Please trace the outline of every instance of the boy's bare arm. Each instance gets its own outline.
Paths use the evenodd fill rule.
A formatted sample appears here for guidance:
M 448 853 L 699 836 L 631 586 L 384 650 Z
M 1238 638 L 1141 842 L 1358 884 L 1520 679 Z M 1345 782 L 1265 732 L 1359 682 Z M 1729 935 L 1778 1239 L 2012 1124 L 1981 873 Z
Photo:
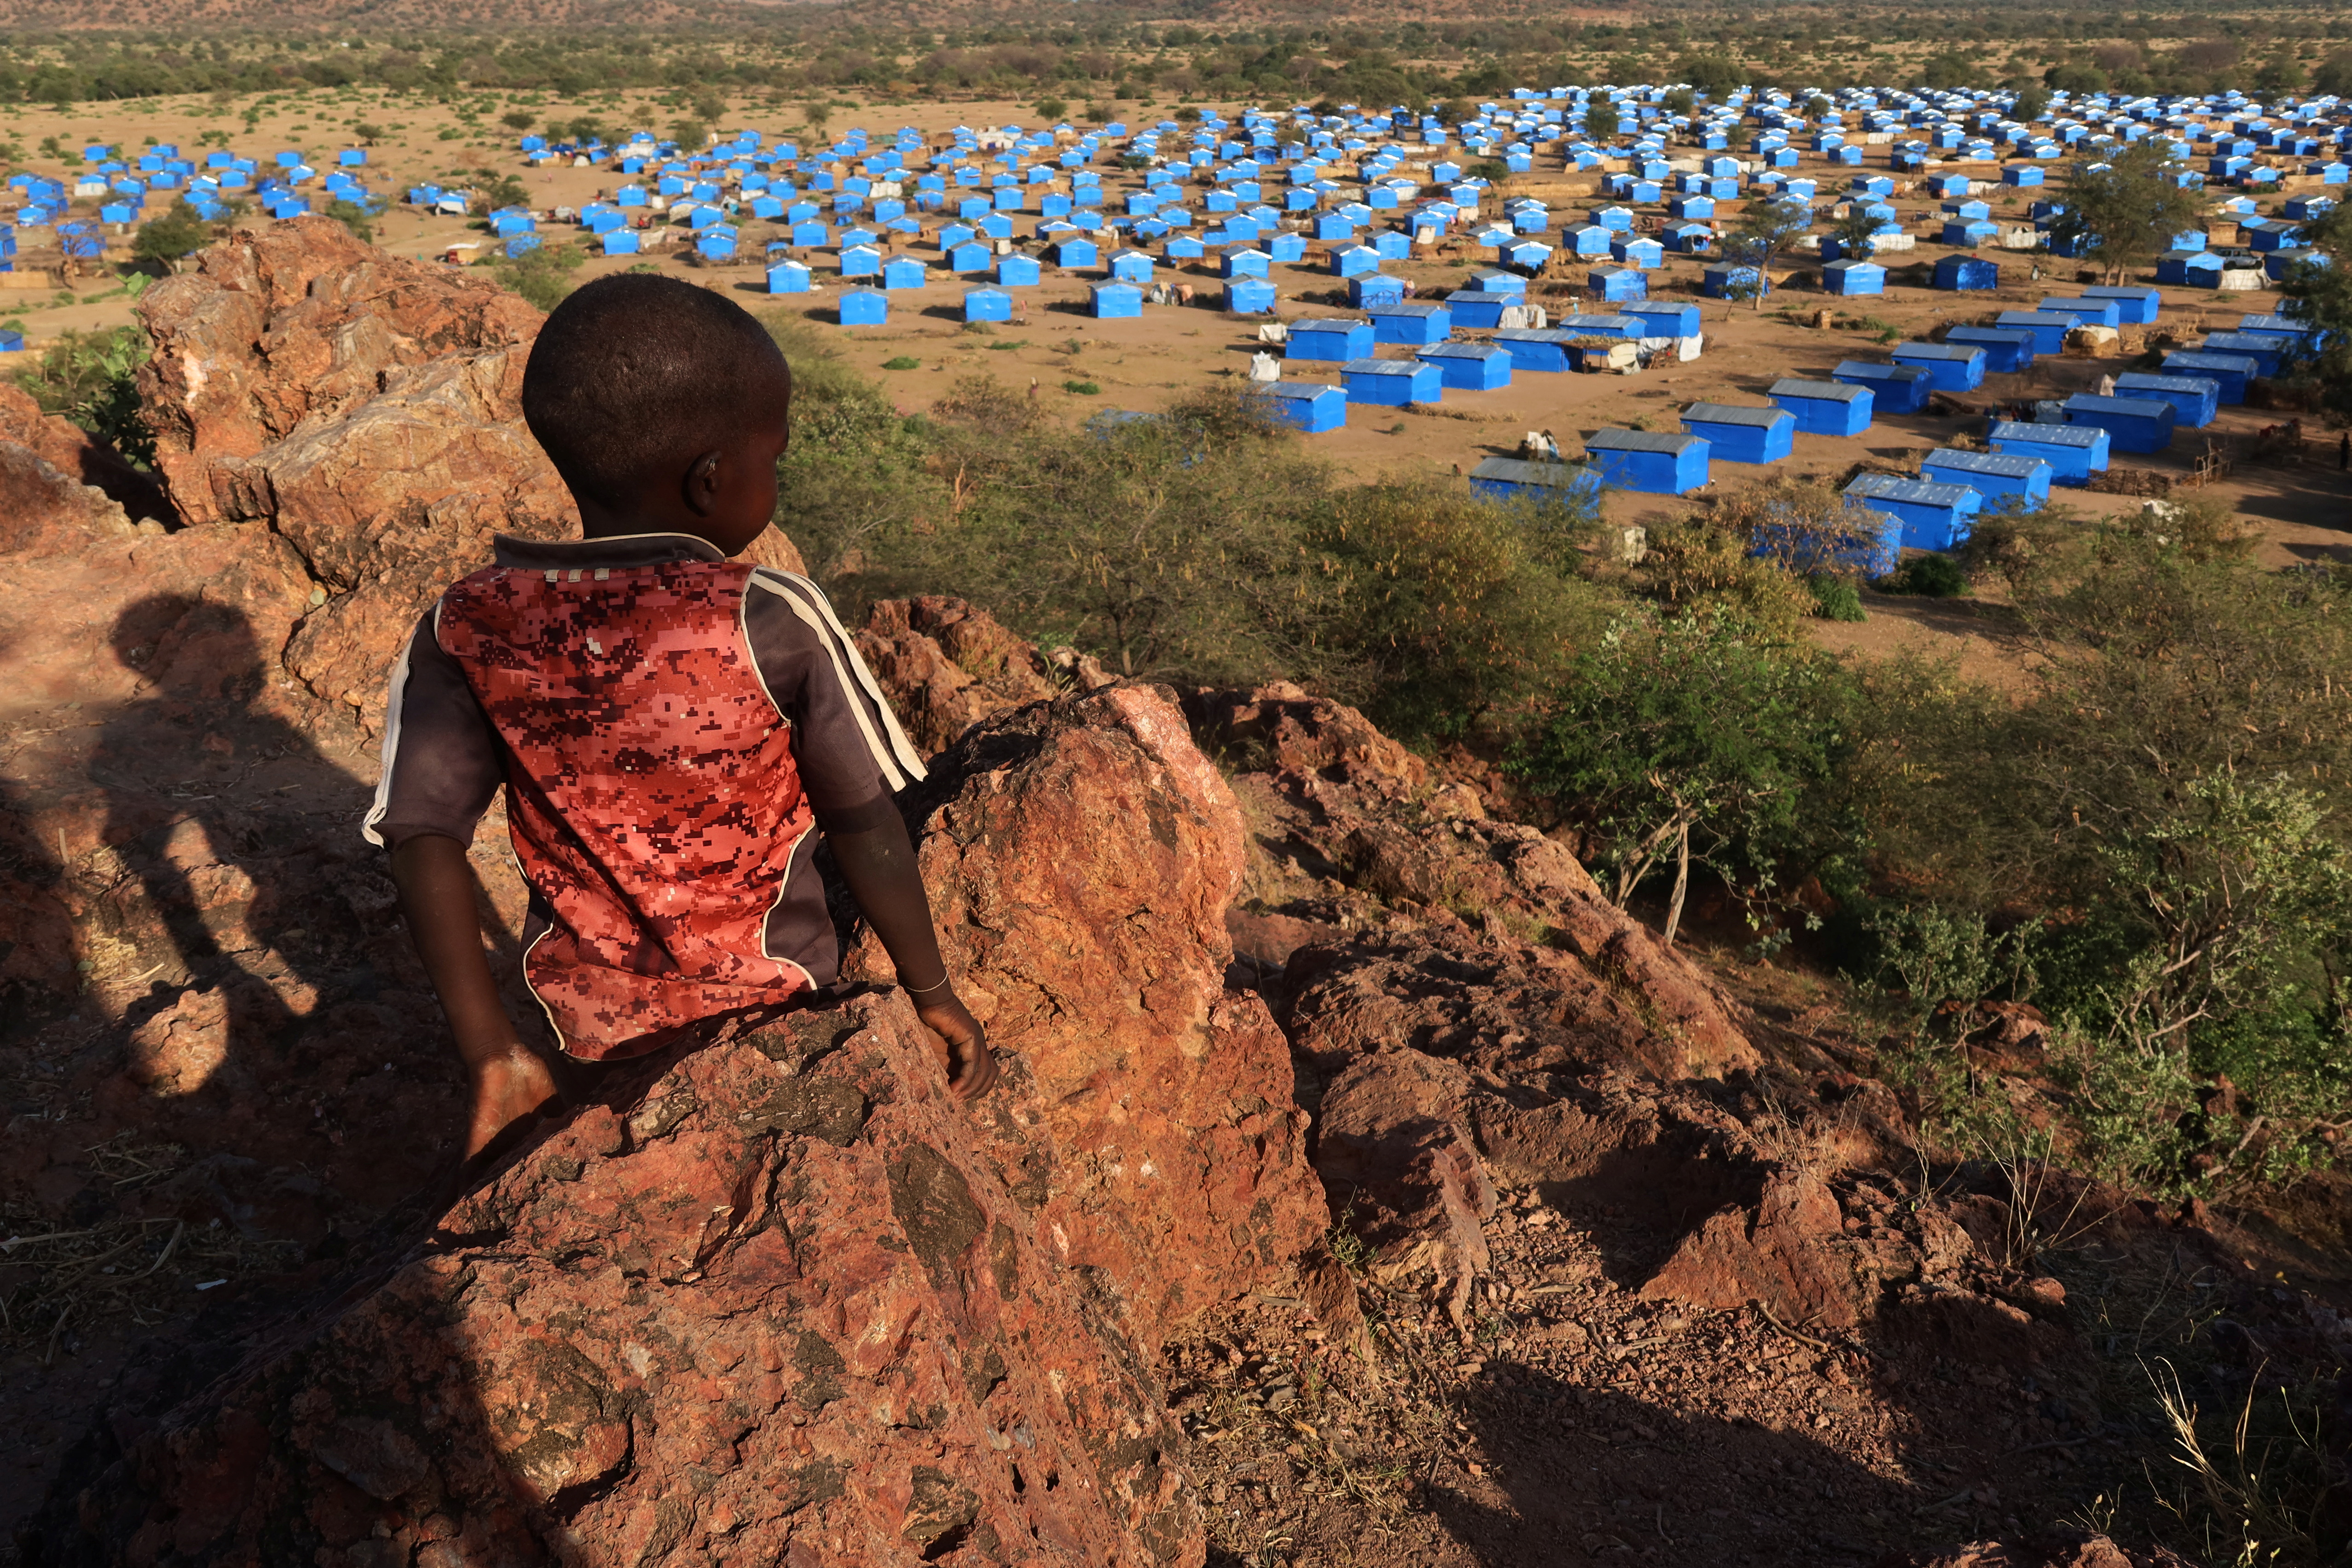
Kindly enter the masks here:
M 957 997 L 940 950 L 930 909 L 904 822 L 893 803 L 885 798 L 864 808 L 818 813 L 841 873 L 862 913 L 892 959 L 900 983 L 912 996 L 922 1021 L 944 1044 L 950 1088 L 961 1100 L 975 1100 L 992 1087 L 998 1072 L 981 1027 Z
M 509 1125 L 536 1110 L 558 1093 L 548 1066 L 523 1044 L 503 1006 L 482 943 L 473 877 L 463 844 L 436 833 L 405 839 L 391 854 L 391 870 L 415 944 L 445 1011 L 467 1069 L 469 1092 L 466 1155 L 476 1155 Z

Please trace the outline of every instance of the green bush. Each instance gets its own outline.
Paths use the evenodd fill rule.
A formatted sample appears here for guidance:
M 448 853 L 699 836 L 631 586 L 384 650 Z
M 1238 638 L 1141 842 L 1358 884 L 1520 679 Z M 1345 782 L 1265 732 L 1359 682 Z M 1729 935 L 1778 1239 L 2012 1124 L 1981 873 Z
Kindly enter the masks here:
M 570 277 L 587 260 L 584 253 L 575 245 L 541 245 L 517 256 L 499 256 L 491 262 L 491 271 L 499 283 L 543 311 L 552 310 L 574 287 Z
M 1860 622 L 1866 620 L 1866 614 L 1857 589 L 1852 581 L 1841 577 L 1817 575 L 1806 580 L 1812 595 L 1817 617 L 1833 622 Z
M 919 369 L 921 361 L 914 357 L 900 355 L 884 362 L 881 368 L 887 371 L 900 371 Z
M 1969 588 L 1969 577 L 1957 560 L 1942 553 L 1926 552 L 1912 557 L 1874 585 L 1884 591 L 1895 594 L 1936 598 L 1951 598 L 1965 595 Z
M 46 413 L 62 415 L 141 467 L 152 467 L 155 457 L 154 435 L 145 420 L 135 385 L 136 373 L 152 354 L 152 343 L 142 327 L 128 325 L 112 329 L 84 332 L 68 329 L 44 351 L 39 361 L 17 373 L 17 383 Z

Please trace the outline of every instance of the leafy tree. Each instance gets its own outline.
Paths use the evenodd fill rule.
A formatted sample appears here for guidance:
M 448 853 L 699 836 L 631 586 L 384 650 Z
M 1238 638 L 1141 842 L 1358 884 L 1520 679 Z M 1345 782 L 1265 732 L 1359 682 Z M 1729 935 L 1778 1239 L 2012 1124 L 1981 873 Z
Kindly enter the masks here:
M 1843 716 L 1853 688 L 1837 665 L 1767 634 L 1727 608 L 1708 607 L 1680 616 L 1636 613 L 1610 629 L 1597 648 L 1579 658 L 1541 727 L 1513 754 L 1510 769 L 1537 790 L 1589 814 L 1606 845 L 1616 902 L 1623 904 L 1651 872 L 1671 856 L 1676 868 L 1664 933 L 1672 944 L 1695 860 L 1713 864 L 1734 884 L 1769 890 L 1788 853 L 1808 835 L 1809 799 L 1828 787 L 1852 747 L 1852 728 Z
M 2327 56 L 2313 74 L 2313 89 L 2319 93 L 2341 96 L 2352 93 L 2352 49 L 2340 49 Z
M 2179 181 L 2186 166 L 2158 139 L 2150 138 L 2116 150 L 2104 161 L 2078 160 L 2070 166 L 2064 209 L 2052 223 L 2052 240 L 2074 242 L 2111 277 L 2119 279 L 2170 246 L 2173 236 L 2200 225 L 2210 201 L 2201 190 L 2184 188 Z
M 1847 204 L 1846 212 L 1831 225 L 1828 237 L 1836 240 L 1842 256 L 1866 257 L 1873 253 L 1874 237 L 1885 220 L 1868 211 L 1871 202 L 1857 196 Z
M 324 210 L 324 215 L 340 223 L 363 244 L 373 244 L 375 230 L 373 214 L 363 205 L 342 197 L 331 202 Z
M 536 116 L 529 110 L 518 109 L 509 110 L 500 116 L 500 122 L 519 133 L 526 131 L 536 122 Z
M 1756 274 L 1750 295 L 1756 310 L 1760 313 L 1763 296 L 1769 291 L 1768 270 L 1772 261 L 1793 246 L 1798 239 L 1811 230 L 1812 213 L 1806 202 L 1791 199 L 1752 203 L 1721 239 L 1722 255 L 1734 266 L 1752 268 Z
M 355 122 L 352 128 L 352 136 L 364 146 L 374 146 L 379 144 L 385 132 L 383 127 L 370 122 Z
M 485 217 L 494 212 L 508 208 L 525 207 L 529 202 L 529 191 L 516 176 L 480 167 L 473 172 L 478 183 L 470 210 L 475 217 Z
M 818 98 L 801 104 L 802 118 L 811 136 L 819 141 L 825 140 L 832 112 L 832 104 L 828 101 Z
M 543 244 L 515 257 L 501 256 L 492 263 L 492 271 L 499 282 L 542 310 L 551 310 L 572 289 L 571 275 L 585 262 L 586 255 L 574 245 L 549 246 Z
M 690 152 L 703 147 L 709 141 L 709 132 L 706 124 L 700 120 L 690 119 L 681 119 L 673 122 L 670 128 L 672 139 L 681 150 Z
M 1746 83 L 1747 74 L 1728 57 L 1719 53 L 1683 55 L 1674 62 L 1669 74 L 1678 81 L 1718 102 Z
M 2018 91 L 2010 110 L 2011 118 L 2022 123 L 2032 124 L 2049 110 L 2052 97 L 2046 88 L 2028 84 Z
M 2295 365 L 2295 370 L 2315 379 L 2325 407 L 2340 415 L 2352 415 L 2352 205 L 2339 204 L 2303 226 L 2301 240 L 2326 259 L 2324 263 L 2306 261 L 2294 264 L 2280 285 L 2282 313 L 2310 323 L 2319 344 Z
M 212 228 L 188 201 L 175 200 L 164 214 L 142 225 L 133 238 L 132 254 L 137 260 L 163 262 L 176 273 L 181 260 L 213 242 Z
M 108 331 L 65 330 L 35 364 L 18 374 L 18 383 L 46 413 L 61 415 L 140 465 L 152 467 L 155 457 L 154 434 L 146 423 L 135 383 L 136 373 L 152 354 L 152 343 L 142 328 L 128 325 Z
M 1687 117 L 1696 110 L 1696 96 L 1689 88 L 1675 88 L 1663 96 L 1660 106 L 1668 117 Z
M 1058 98 L 1047 97 L 1039 99 L 1034 105 L 1034 110 L 1041 119 L 1049 121 L 1060 120 L 1068 113 L 1068 103 Z
M 1619 106 L 1604 97 L 1596 96 L 1589 101 L 1581 124 L 1584 135 L 1596 141 L 1609 141 L 1614 140 L 1620 117 Z
M 2290 94 L 2300 91 L 2305 84 L 2308 76 L 2301 62 L 2291 53 L 2282 53 L 2263 64 L 2255 74 L 2253 84 L 2256 89 L 2266 96 Z

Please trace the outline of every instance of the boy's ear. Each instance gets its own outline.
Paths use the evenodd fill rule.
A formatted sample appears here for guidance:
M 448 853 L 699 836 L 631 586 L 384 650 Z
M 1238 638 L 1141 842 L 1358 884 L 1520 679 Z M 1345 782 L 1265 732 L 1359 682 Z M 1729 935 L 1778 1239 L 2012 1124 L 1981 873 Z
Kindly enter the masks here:
M 683 497 L 688 508 L 697 516 L 707 516 L 715 509 L 719 497 L 723 454 L 712 449 L 698 456 L 688 467 L 683 480 Z

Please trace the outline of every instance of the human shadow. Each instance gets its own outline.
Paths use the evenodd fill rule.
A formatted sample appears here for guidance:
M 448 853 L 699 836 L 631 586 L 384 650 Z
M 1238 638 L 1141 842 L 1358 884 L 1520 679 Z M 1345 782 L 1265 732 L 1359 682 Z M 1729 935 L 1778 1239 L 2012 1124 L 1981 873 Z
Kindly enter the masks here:
M 2013 1510 L 2043 1525 L 2065 1511 L 2047 1491 L 2030 1503 L 2011 1490 L 2027 1479 L 2002 1454 L 1950 1443 L 1934 1406 L 1949 1384 L 1934 1375 L 1914 1382 L 1890 1367 L 1938 1365 L 1905 1345 L 1828 1353 L 1733 1326 L 1740 1314 L 1726 1314 L 1698 1326 L 1714 1375 L 1694 1374 L 1690 1360 L 1645 1350 L 1616 1359 L 1592 1355 L 1570 1376 L 1518 1359 L 1491 1357 L 1458 1398 L 1483 1462 L 1442 1469 L 1425 1494 L 1430 1506 L 1476 1563 L 1494 1568 L 1641 1561 L 1677 1568 L 1907 1561 L 1910 1551 L 2020 1529 Z M 2084 1474 L 2058 1492 L 2087 1500 L 2106 1480 Z M 1719 1375 L 1722 1363 L 1754 1368 L 1744 1380 Z
M 369 789 L 319 745 L 270 688 L 277 669 L 242 609 L 202 596 L 164 593 L 138 600 L 121 612 L 109 636 L 114 656 L 142 678 L 136 695 L 105 720 L 86 767 L 104 802 L 97 860 L 104 884 L 88 917 L 116 954 L 109 987 L 126 1040 L 118 1110 L 187 1147 L 193 1162 L 154 1194 L 195 1216 L 209 1213 L 251 1236 L 317 1242 L 352 1198 L 371 1209 L 428 1176 L 442 1156 L 412 1123 L 447 1092 L 439 1029 L 395 916 L 389 881 L 356 831 Z M 490 920 L 500 969 L 518 967 L 500 926 Z

